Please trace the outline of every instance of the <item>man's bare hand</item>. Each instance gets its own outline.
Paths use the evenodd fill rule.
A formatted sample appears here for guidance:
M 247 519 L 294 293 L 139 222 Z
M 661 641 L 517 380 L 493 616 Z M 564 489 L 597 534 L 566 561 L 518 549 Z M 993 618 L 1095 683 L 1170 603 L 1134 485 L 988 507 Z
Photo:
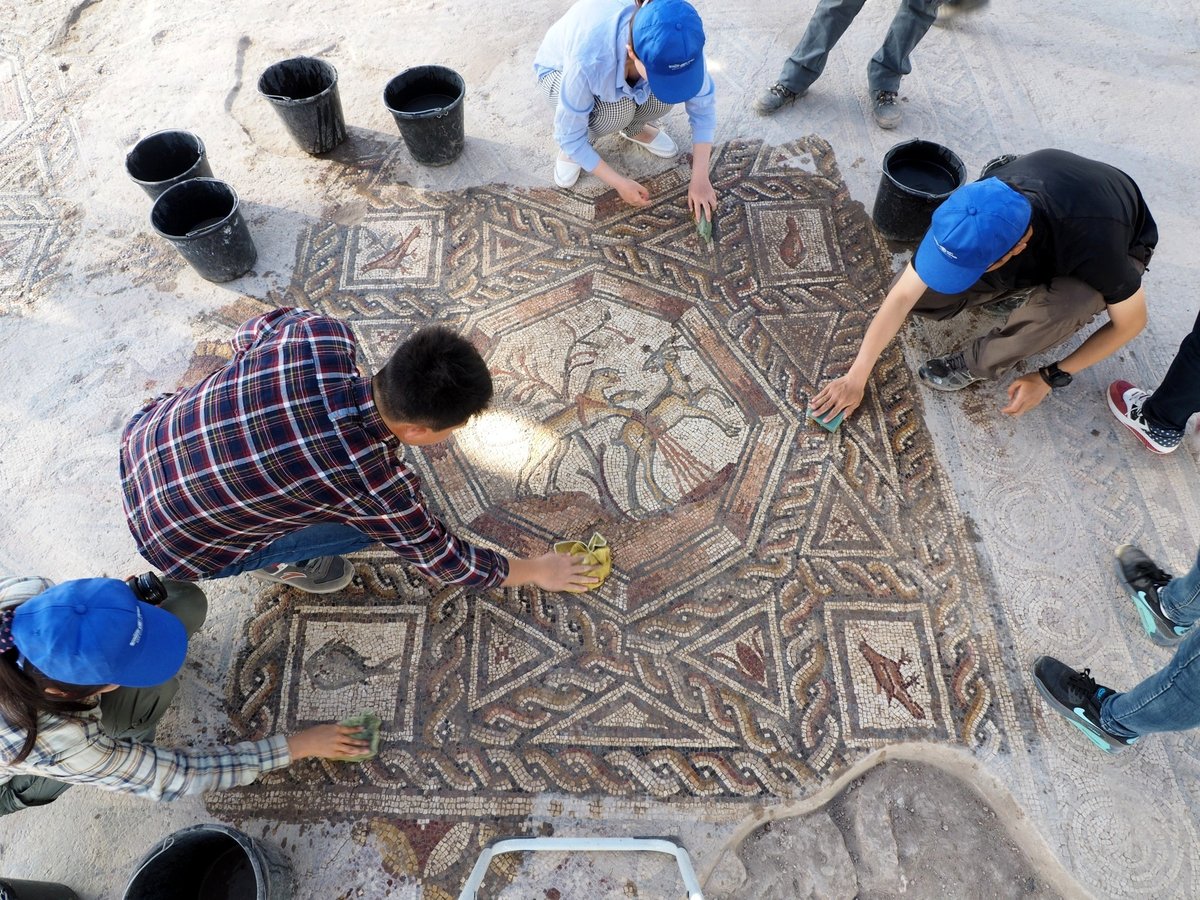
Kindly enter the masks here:
M 865 384 L 849 374 L 828 382 L 811 400 L 812 411 L 824 419 L 831 419 L 841 412 L 848 416 L 861 405 L 865 391 Z
M 1008 405 L 1002 408 L 1003 413 L 1016 417 L 1032 409 L 1041 403 L 1050 392 L 1051 388 L 1042 378 L 1040 374 L 1035 372 L 1018 377 L 1010 385 L 1007 390 L 1010 401 Z
M 600 580 L 589 575 L 593 567 L 585 562 L 586 557 L 551 552 L 531 559 L 509 558 L 509 577 L 502 583 L 506 586 L 517 586 L 532 583 L 546 591 L 557 592 L 584 592 L 596 586 Z
M 642 207 L 648 205 L 650 201 L 649 191 L 637 181 L 626 178 L 616 188 L 619 195 L 625 202 L 636 207 Z
M 313 757 L 332 759 L 339 759 L 358 756 L 370 752 L 370 743 L 353 737 L 360 731 L 357 727 L 342 726 L 334 723 L 309 728 L 286 737 L 292 761 Z

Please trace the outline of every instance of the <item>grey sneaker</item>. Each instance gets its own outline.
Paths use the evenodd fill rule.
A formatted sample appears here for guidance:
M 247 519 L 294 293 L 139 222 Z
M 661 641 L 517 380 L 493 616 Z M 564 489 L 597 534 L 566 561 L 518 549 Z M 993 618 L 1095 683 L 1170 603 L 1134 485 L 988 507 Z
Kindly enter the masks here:
M 354 572 L 352 564 L 342 556 L 327 556 L 290 564 L 282 563 L 249 572 L 252 577 L 264 581 L 284 584 L 306 592 L 319 594 L 336 592 L 347 586 L 353 580 Z
M 965 363 L 963 353 L 960 352 L 930 359 L 918 371 L 919 378 L 929 387 L 943 391 L 958 391 L 985 379 L 971 374 Z
M 872 99 L 872 112 L 877 125 L 881 128 L 888 130 L 896 128 L 902 120 L 902 113 L 897 102 L 897 92 L 881 90 L 874 93 Z
M 802 95 L 803 91 L 797 92 L 788 88 L 781 83 L 775 82 L 769 89 L 758 96 L 754 102 L 754 108 L 760 115 L 769 115 L 775 113 L 784 106 L 795 101 L 796 98 Z
M 944 27 L 964 14 L 975 12 L 987 4 L 988 0 L 944 0 L 938 9 L 934 25 Z
M 1178 644 L 1189 631 L 1191 626 L 1178 625 L 1163 612 L 1159 597 L 1159 590 L 1171 581 L 1172 576 L 1160 569 L 1140 548 L 1127 544 L 1116 548 L 1116 569 L 1118 577 L 1133 601 L 1143 629 L 1152 642 L 1160 646 L 1169 647 Z

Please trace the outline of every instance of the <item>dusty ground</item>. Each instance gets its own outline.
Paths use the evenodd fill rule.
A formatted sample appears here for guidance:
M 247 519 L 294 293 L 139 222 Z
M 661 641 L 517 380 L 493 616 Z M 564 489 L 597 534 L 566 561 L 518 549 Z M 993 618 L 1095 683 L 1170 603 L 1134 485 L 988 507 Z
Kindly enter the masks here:
M 1 235 L 5 238 L 0 351 L 8 380 L 0 439 L 0 568 L 64 578 L 141 570 L 120 512 L 115 459 L 116 436 L 131 405 L 179 380 L 198 341 L 228 336 L 212 315 L 241 294 L 266 299 L 289 283 L 297 234 L 351 200 L 338 187 L 337 161 L 314 160 L 294 150 L 252 84 L 267 63 L 295 53 L 319 54 L 338 66 L 355 147 L 386 154 L 394 179 L 441 190 L 495 182 L 546 186 L 550 169 L 549 113 L 529 74 L 529 60 L 560 4 L 537 1 L 520 12 L 496 4 L 295 3 L 285 11 L 266 2 L 116 5 L 100 2 L 1 5 L 0 67 Z M 897 133 L 881 133 L 868 119 L 864 71 L 894 4 L 868 3 L 808 98 L 775 119 L 761 120 L 748 107 L 800 33 L 812 2 L 788 7 L 746 0 L 703 10 L 719 98 L 719 139 L 760 138 L 776 144 L 812 132 L 832 142 L 853 197 L 871 206 L 882 154 L 895 140 L 920 135 L 955 148 L 972 171 L 997 153 L 1058 146 L 1114 162 L 1138 179 L 1163 235 L 1147 282 L 1152 323 L 1134 343 L 1019 422 L 998 416 L 1004 384 L 982 385 L 966 396 L 926 397 L 926 420 L 964 515 L 973 523 L 995 619 L 1028 731 L 1018 752 L 979 751 L 969 763 L 1013 825 L 1039 886 L 1066 871 L 1094 896 L 1189 896 L 1195 881 L 1200 746 L 1193 734 L 1152 738 L 1116 761 L 1102 758 L 1039 705 L 1022 673 L 1041 652 L 1090 666 L 1104 682 L 1125 687 L 1166 662 L 1165 654 L 1144 641 L 1110 574 L 1111 547 L 1132 539 L 1176 571 L 1190 565 L 1200 533 L 1196 443 L 1164 460 L 1144 454 L 1109 417 L 1101 390 L 1114 377 L 1155 384 L 1195 316 L 1200 278 L 1194 210 L 1200 199 L 1194 88 L 1200 57 L 1200 11 L 1189 1 L 1001 3 L 926 38 L 901 89 L 907 119 Z M 122 174 L 123 153 L 137 136 L 170 125 L 202 132 L 216 173 L 239 187 L 261 251 L 256 273 L 227 287 L 207 284 L 182 267 L 154 282 L 144 277 L 157 246 L 146 225 L 147 200 Z M 208 817 L 199 800 L 155 807 L 80 789 L 48 810 L 0 822 L 0 871 L 16 877 L 54 876 L 90 897 L 118 897 L 136 859 L 165 833 Z M 448 170 L 420 170 L 409 161 L 378 98 L 388 77 L 405 67 L 431 60 L 457 68 L 468 82 L 467 153 Z M 304 897 L 414 896 L 417 890 L 386 873 L 376 847 L 348 824 L 304 826 L 248 821 L 244 828 L 289 847 Z M 212 732 L 251 593 L 243 580 L 213 587 L 214 615 L 164 736 Z M 737 867 L 717 866 L 727 846 L 754 828 L 673 820 L 665 815 L 637 830 L 680 834 L 713 892 L 738 889 Z M 553 813 L 549 798 L 538 819 L 562 833 L 628 831 L 618 811 Z M 980 320 L 954 326 L 912 326 L 903 337 L 910 365 L 944 348 Z M 659 169 L 658 164 L 623 150 L 609 156 L 636 173 Z M 890 804 L 913 795 L 902 774 L 883 794 Z M 544 897 L 532 865 L 525 894 Z M 678 111 L 667 122 L 681 140 L 687 127 Z

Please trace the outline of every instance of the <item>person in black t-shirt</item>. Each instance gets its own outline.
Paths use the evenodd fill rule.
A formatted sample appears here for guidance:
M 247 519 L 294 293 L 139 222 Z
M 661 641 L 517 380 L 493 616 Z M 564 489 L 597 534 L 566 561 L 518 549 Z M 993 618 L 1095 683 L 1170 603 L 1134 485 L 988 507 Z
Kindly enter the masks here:
M 1006 322 L 954 352 L 929 360 L 918 372 L 930 388 L 951 391 L 1003 374 L 1019 362 L 1058 345 L 1088 323 L 1098 312 L 1107 311 L 1109 320 L 1066 357 L 1012 381 L 1005 413 L 1018 416 L 1038 405 L 1053 388 L 1065 387 L 1075 374 L 1112 354 L 1144 329 L 1147 309 L 1141 279 L 1158 238 L 1156 225 L 1134 180 L 1114 167 L 1060 150 L 1048 149 L 988 164 L 982 179 L 958 189 L 935 211 L 930 227 L 908 266 L 897 276 L 866 333 L 849 373 L 826 384 L 813 398 L 813 411 L 824 419 L 855 410 L 862 401 L 866 381 L 879 355 L 899 330 L 910 311 L 940 321 L 977 306 L 1001 307 L 1008 314 Z

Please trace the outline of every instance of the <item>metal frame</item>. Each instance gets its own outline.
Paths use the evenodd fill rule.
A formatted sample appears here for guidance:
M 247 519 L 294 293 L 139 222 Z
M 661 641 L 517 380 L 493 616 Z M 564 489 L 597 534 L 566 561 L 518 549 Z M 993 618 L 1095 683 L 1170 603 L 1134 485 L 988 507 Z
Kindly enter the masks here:
M 478 890 L 494 857 L 506 853 L 531 851 L 608 852 L 657 852 L 672 855 L 675 859 L 687 893 L 687 900 L 705 900 L 686 849 L 672 840 L 663 838 L 546 837 L 542 838 L 507 838 L 494 841 L 482 851 L 459 895 L 458 900 L 476 900 Z

